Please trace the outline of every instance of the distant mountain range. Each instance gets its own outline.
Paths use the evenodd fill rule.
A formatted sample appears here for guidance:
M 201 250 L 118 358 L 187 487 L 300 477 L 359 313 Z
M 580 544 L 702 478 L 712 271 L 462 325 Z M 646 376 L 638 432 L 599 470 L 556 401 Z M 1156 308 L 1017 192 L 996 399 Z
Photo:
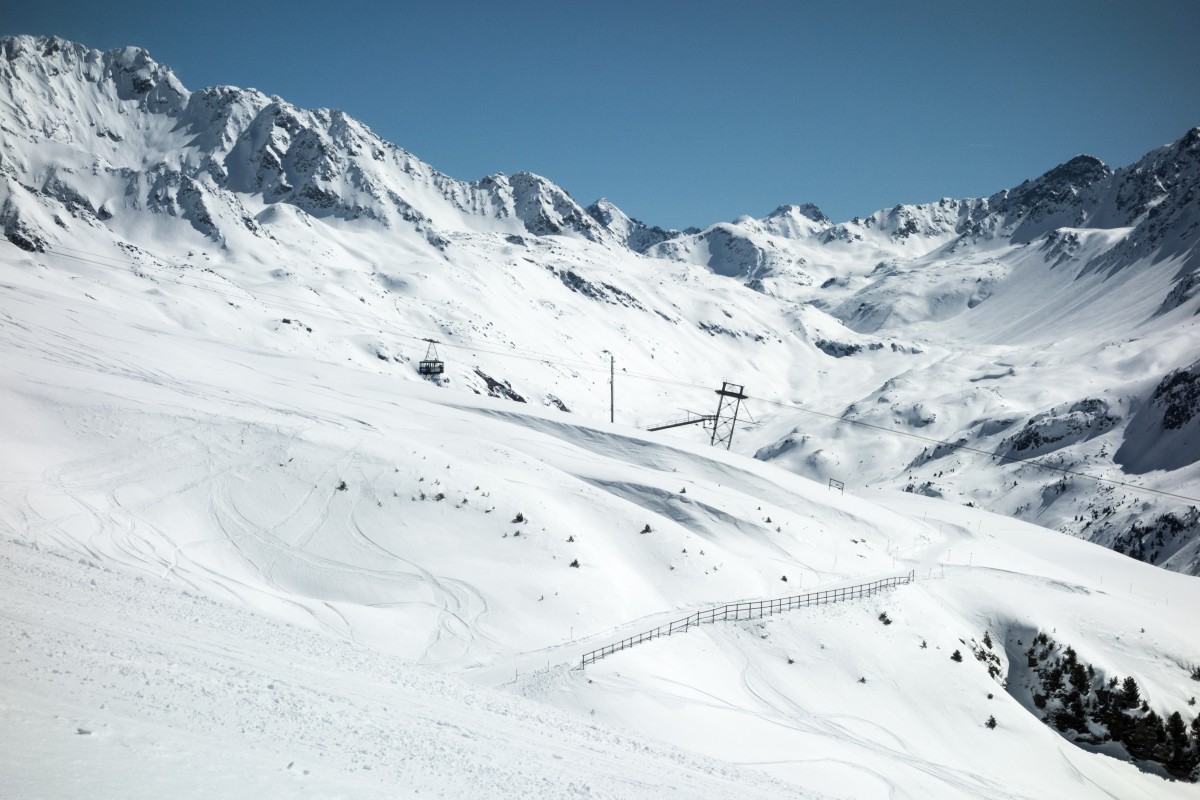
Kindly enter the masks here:
M 156 310 L 180 328 L 201 328 L 230 343 L 353 363 L 414 381 L 422 337 L 467 349 L 449 363 L 442 384 L 607 419 L 606 373 L 588 373 L 609 350 L 620 367 L 618 423 L 650 425 L 682 403 L 705 404 L 723 379 L 746 385 L 754 425 L 739 432 L 733 446 L 819 481 L 842 480 L 851 491 L 887 486 L 983 507 L 1094 541 L 1177 571 L 1200 572 L 1200 127 L 1119 170 L 1083 154 L 1017 186 L 983 197 L 895 207 L 836 224 L 812 204 L 781 206 L 768 215 L 680 231 L 645 225 L 603 198 L 585 208 L 547 178 L 524 172 L 465 181 L 450 178 L 336 109 L 304 110 L 254 90 L 220 87 L 192 91 L 138 47 L 101 52 L 62 39 L 20 36 L 0 40 L 0 253 L 5 270 L 45 269 L 59 281 L 82 275 L 109 285 L 108 303 Z M 700 436 L 684 427 L 669 435 Z

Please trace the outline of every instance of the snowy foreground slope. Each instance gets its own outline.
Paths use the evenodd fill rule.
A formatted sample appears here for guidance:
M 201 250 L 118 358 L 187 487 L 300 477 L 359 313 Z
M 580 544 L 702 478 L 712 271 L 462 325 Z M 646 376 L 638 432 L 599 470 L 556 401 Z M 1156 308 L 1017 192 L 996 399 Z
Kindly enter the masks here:
M 1165 780 L 1159 767 L 1128 763 L 1119 745 L 1083 750 L 1043 723 L 1030 701 L 1022 651 L 1041 630 L 1070 645 L 1106 678 L 1134 676 L 1154 712 L 1194 714 L 1198 582 L 1054 532 L 938 500 L 885 491 L 841 495 L 770 464 L 569 414 L 407 381 L 351 362 L 286 354 L 179 324 L 177 316 L 117 292 L 107 278 L 16 266 L 5 279 L 3 316 L 5 454 L 0 476 L 3 668 L 0 774 L 15 797 L 171 796 L 848 797 L 1188 797 L 1195 785 Z M 582 671 L 570 669 L 586 651 L 708 605 L 852 583 L 913 570 L 918 581 L 869 600 L 802 610 L 762 621 L 721 623 L 620 653 Z M 972 655 L 992 639 L 997 676 Z
M 137 576 L 5 539 L 0 545 L 5 591 L 2 632 L 6 678 L 0 686 L 0 718 L 3 722 L 0 780 L 6 798 L 142 797 L 469 797 L 804 796 L 771 778 L 716 762 L 586 719 L 409 666 L 351 642 L 287 626 L 248 611 L 187 593 L 153 575 Z
M 192 92 L 139 49 L 99 53 L 58 39 L 0 42 L 0 354 L 0 663 L 0 795 L 22 797 L 128 796 L 895 797 L 1190 797 L 1196 790 L 1114 743 L 1074 744 L 1101 731 L 1049 727 L 1026 651 L 1040 633 L 1071 649 L 1104 681 L 1133 676 L 1151 713 L 1196 718 L 1200 654 L 1196 549 L 1197 446 L 1195 229 L 1196 132 L 1117 173 L 1084 158 L 992 198 L 901 208 L 837 226 L 808 206 L 686 233 L 645 228 L 605 202 L 584 210 L 549 181 L 528 174 L 463 183 L 442 175 L 338 112 L 301 110 L 253 91 L 222 88 Z M 583 653 L 707 606 L 912 573 L 917 582 L 867 600 L 693 630 L 572 671 Z M 652 435 L 635 427 L 711 407 L 722 379 L 746 384 L 756 426 L 739 429 L 732 453 L 711 449 L 698 428 Z M 793 404 L 834 415 L 1138 483 L 1176 498 L 1001 463 L 796 411 Z M 446 375 L 423 381 L 414 368 L 429 335 L 441 340 Z M 1026 518 L 1137 551 L 1171 572 L 1014 518 Z M 617 356 L 617 425 L 608 425 L 608 350 Z

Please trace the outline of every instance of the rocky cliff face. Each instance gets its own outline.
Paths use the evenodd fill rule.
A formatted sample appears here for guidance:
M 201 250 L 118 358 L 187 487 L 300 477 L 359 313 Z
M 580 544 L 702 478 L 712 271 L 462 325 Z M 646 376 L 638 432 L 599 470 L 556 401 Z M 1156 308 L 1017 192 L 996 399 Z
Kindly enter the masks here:
M 340 110 L 304 110 L 256 91 L 221 86 L 190 93 L 169 69 L 156 63 L 144 50 L 129 48 L 102 53 L 55 38 L 13 37 L 0 44 L 0 91 L 7 108 L 2 173 L 6 184 L 3 218 L 9 241 L 23 247 L 43 245 L 50 233 L 36 212 L 26 211 L 20 195 L 31 192 L 117 217 L 122 209 L 150 211 L 185 218 L 199 234 L 223 244 L 232 236 L 263 234 L 239 197 L 250 195 L 268 204 L 285 203 L 314 217 L 410 226 L 423 233 L 432 247 L 445 247 L 445 231 L 486 230 L 576 236 L 597 242 L 613 242 L 612 236 L 559 187 L 532 173 L 492 176 L 468 183 L 452 179 L 388 142 Z

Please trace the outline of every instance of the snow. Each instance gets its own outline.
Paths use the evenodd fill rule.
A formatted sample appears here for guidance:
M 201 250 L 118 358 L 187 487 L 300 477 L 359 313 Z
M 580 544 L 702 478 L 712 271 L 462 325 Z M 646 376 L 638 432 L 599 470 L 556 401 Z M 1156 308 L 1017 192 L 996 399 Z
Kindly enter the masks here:
M 292 797 L 528 797 L 727 796 L 733 790 L 753 797 L 806 796 L 753 770 L 738 769 L 501 692 L 487 690 L 390 659 L 355 642 L 282 624 L 247 610 L 192 594 L 154 576 L 137 576 L 5 538 L 0 548 L 6 590 L 1 620 L 5 680 L 0 686 L 0 716 L 4 731 L 0 759 L 6 796 L 13 797 Z
M 1192 630 L 1200 593 L 1195 581 L 1008 518 L 907 494 L 841 495 L 763 462 L 567 415 L 372 374 L 360 368 L 230 345 L 129 309 L 40 295 L 45 279 L 29 275 L 33 287 L 10 297 L 4 331 L 9 369 L 2 402 L 15 427 L 4 479 L 6 679 L 8 774 L 50 796 L 71 796 L 81 784 L 116 787 L 136 773 L 139 793 L 219 791 L 230 796 L 369 796 L 402 790 L 445 796 L 562 796 L 585 784 L 593 796 L 726 796 L 735 781 L 738 793 L 921 796 L 1036 796 L 1043 787 L 1088 797 L 1092 781 L 1112 793 L 1185 791 L 1135 767 L 1077 749 L 1030 715 L 971 659 L 955 665 L 946 653 L 988 631 L 1000 642 L 1046 629 L 1116 675 L 1135 674 L 1157 709 L 1183 709 L 1190 682 L 1182 665 L 1200 662 Z M 917 584 L 846 606 L 799 610 L 761 622 L 717 624 L 617 654 L 584 671 L 570 671 L 585 651 L 712 603 L 788 593 L 915 570 Z M 897 622 L 885 629 L 874 617 L 883 609 Z M 996 732 L 981 727 L 988 712 L 1001 722 Z M 654 740 L 699 753 L 686 757 Z
M 1179 277 L 1191 268 L 1186 211 L 1159 199 L 1192 179 L 1162 170 L 1142 216 L 1119 212 L 1112 197 L 1137 187 L 1134 170 L 1099 173 L 1087 194 L 1068 182 L 1012 211 L 1015 194 L 894 208 L 836 226 L 808 205 L 686 233 L 646 228 L 606 201 L 584 210 L 549 180 L 526 173 L 462 183 L 436 171 L 346 117 L 231 88 L 189 93 L 169 71 L 133 51 L 105 54 L 24 37 L 0 47 L 0 119 L 7 128 L 0 165 L 0 353 L 0 453 L 2 776 L 14 797 L 139 796 L 883 797 L 1187 796 L 1192 787 L 1066 741 L 1025 705 L 1020 641 L 1045 630 L 1111 676 L 1135 675 L 1155 711 L 1191 713 L 1200 589 L 1194 530 L 1162 547 L 1163 570 L 1104 549 L 1131 523 L 1185 510 L 1200 481 L 1188 449 L 1199 421 L 1167 429 L 1155 387 L 1197 353 L 1196 298 Z M 574 669 L 583 653 L 709 606 L 909 574 L 917 582 L 861 601 L 703 627 Z M 751 396 L 729 452 L 712 448 L 699 427 L 653 434 L 640 429 L 692 410 L 710 414 L 722 379 L 746 385 Z M 934 445 L 929 438 L 998 452 L 1031 430 L 1049 464 L 1137 486 L 1097 482 Z M 447 372 L 435 383 L 415 373 L 428 338 L 437 338 Z M 971 654 L 987 632 L 1004 667 L 998 681 Z M 156 84 L 143 94 L 105 78 L 104 66 Z M 1187 166 L 1188 138 L 1145 162 Z M 1025 244 L 1013 237 L 1034 215 L 1050 232 Z M 616 356 L 616 425 L 609 424 L 609 352 Z M 1085 224 L 1070 202 L 1101 196 Z M 1159 236 L 1161 259 L 1128 243 Z

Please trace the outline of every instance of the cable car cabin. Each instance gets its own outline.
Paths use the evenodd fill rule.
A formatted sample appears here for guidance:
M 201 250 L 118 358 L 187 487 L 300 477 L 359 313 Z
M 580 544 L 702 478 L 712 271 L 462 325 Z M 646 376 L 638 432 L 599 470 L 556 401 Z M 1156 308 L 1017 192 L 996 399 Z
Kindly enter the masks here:
M 434 340 L 426 340 L 429 344 L 425 358 L 419 362 L 418 371 L 422 376 L 440 375 L 444 373 L 444 362 L 439 359 L 436 349 Z

